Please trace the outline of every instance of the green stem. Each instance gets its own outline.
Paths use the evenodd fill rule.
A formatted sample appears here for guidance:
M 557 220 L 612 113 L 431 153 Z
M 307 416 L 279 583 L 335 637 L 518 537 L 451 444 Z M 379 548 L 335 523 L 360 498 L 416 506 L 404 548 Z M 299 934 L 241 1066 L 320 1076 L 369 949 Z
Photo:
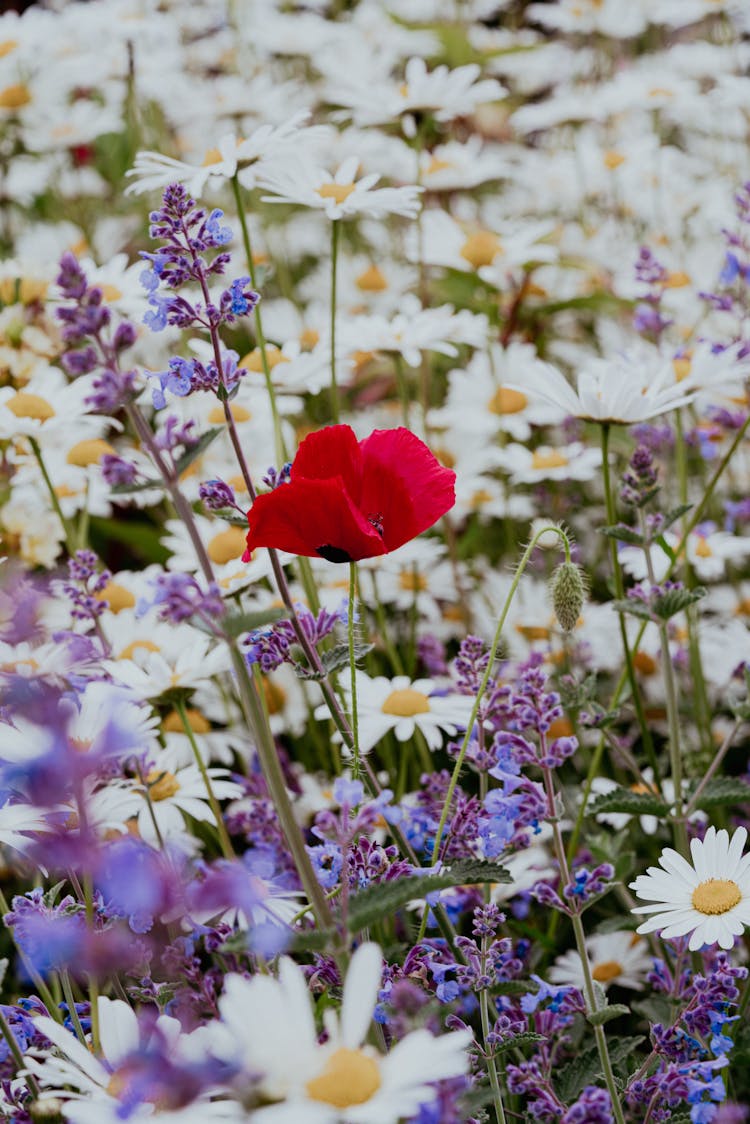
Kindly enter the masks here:
M 189 740 L 195 761 L 199 769 L 216 823 L 221 850 L 224 858 L 232 860 L 236 857 L 228 834 L 219 803 L 214 792 L 210 777 L 190 723 L 183 698 L 178 697 L 175 703 L 175 708 L 180 718 L 185 733 Z
M 570 561 L 570 545 L 567 535 L 560 527 L 551 524 L 541 528 L 530 541 L 519 563 L 499 618 L 490 650 L 486 669 L 480 684 L 468 722 L 464 737 L 447 790 L 439 823 L 432 850 L 432 865 L 439 861 L 440 847 L 448 818 L 452 801 L 476 720 L 480 704 L 493 670 L 495 660 L 504 625 L 520 581 L 533 551 L 541 537 L 550 532 L 557 534 L 564 544 L 566 561 Z M 418 940 L 422 940 L 426 929 L 428 910 L 424 911 Z
M 60 974 L 64 996 L 69 1010 L 69 1014 L 76 1034 L 80 1042 L 86 1047 L 88 1046 L 86 1040 L 75 1004 L 75 999 L 68 970 L 64 970 Z
M 405 372 L 403 359 L 400 353 L 396 352 L 394 355 L 394 368 L 397 388 L 401 405 L 402 416 L 403 422 L 406 428 L 410 428 L 410 401 L 408 385 Z
M 356 562 L 352 561 L 349 565 L 349 587 L 347 627 L 351 692 L 351 719 L 353 766 L 353 780 L 359 780 L 360 774 L 360 754 L 359 743 L 356 671 L 355 620 L 357 577 L 357 569 Z
M 93 974 L 89 974 L 88 979 L 92 1040 L 93 1049 L 96 1054 L 101 1048 L 98 1002 L 99 994 L 98 983 Z M 94 922 L 93 886 L 91 874 L 88 872 L 84 875 L 83 888 L 86 916 L 88 929 L 93 935 Z
M 75 538 L 68 521 L 64 515 L 58 498 L 44 462 L 39 444 L 33 436 L 28 437 L 29 442 L 46 485 L 53 508 L 59 519 L 62 526 L 68 553 L 72 556 L 75 550 Z
M 628 681 L 645 752 L 653 771 L 658 785 L 659 773 L 651 732 L 646 721 L 640 692 L 635 674 L 632 652 L 627 635 L 627 628 L 624 615 L 619 613 L 619 625 Z M 613 526 L 617 521 L 616 507 L 612 489 L 609 465 L 609 450 L 610 424 L 605 422 L 601 426 L 602 465 L 607 521 L 608 526 Z M 616 539 L 610 538 L 609 543 L 614 585 L 616 598 L 621 601 L 624 597 L 624 583 L 617 553 Z
M 337 265 L 339 234 L 339 220 L 333 219 L 331 226 L 331 298 L 330 321 L 330 356 L 331 378 L 331 413 L 334 424 L 338 424 L 340 419 L 339 394 L 336 373 L 336 313 L 337 291 Z
M 280 465 L 289 458 L 285 446 L 271 373 L 262 321 L 261 302 L 255 304 L 254 314 L 255 333 L 260 354 L 262 368 L 272 414 L 277 459 Z M 256 275 L 248 224 L 242 200 L 240 184 L 236 173 L 232 179 L 232 184 L 252 288 L 257 291 Z
M 7 1021 L 1 1009 L 0 1010 L 0 1032 L 5 1040 L 19 1072 L 25 1068 L 24 1059 L 17 1042 Z M 39 1095 L 39 1087 L 34 1076 L 27 1072 L 24 1075 L 24 1079 L 31 1095 L 35 1100 Z
M 493 1093 L 493 1102 L 497 1124 L 506 1124 L 506 1118 L 504 1110 L 502 1094 L 494 1052 L 488 1041 L 490 1032 L 489 1015 L 489 997 L 487 988 L 483 988 L 480 992 L 479 998 L 480 1004 L 480 1015 L 484 1047 L 491 1086 Z M 481 968 L 482 974 L 486 972 L 487 950 L 487 938 L 482 939 Z

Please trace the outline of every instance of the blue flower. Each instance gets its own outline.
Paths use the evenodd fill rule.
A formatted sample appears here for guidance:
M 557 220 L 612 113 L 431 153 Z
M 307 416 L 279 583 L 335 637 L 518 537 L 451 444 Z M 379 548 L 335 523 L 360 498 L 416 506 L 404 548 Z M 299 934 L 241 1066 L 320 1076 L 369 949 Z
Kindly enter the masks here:
M 224 245 L 231 241 L 232 237 L 232 230 L 227 226 L 222 227 L 219 222 L 224 216 L 224 212 L 220 209 L 214 209 L 209 216 L 206 222 L 206 232 L 211 238 L 214 245 Z

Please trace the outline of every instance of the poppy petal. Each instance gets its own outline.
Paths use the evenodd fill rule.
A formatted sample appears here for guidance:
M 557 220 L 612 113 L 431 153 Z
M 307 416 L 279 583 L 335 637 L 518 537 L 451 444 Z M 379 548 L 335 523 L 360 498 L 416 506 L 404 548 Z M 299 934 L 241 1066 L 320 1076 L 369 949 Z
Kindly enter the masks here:
M 363 463 L 363 484 L 359 506 L 366 519 L 378 521 L 386 553 L 394 550 L 430 527 L 455 504 L 455 472 L 441 465 L 424 442 L 403 426 L 392 430 L 376 430 L 361 443 Z
M 340 478 L 332 480 L 297 479 L 257 498 L 248 513 L 247 547 L 249 552 L 261 546 L 271 547 L 299 555 L 326 558 L 330 561 L 350 561 L 383 554 L 385 550 L 380 535 L 366 520 L 350 500 Z
M 301 443 L 293 462 L 290 475 L 293 481 L 303 478 L 320 480 L 340 477 L 354 504 L 358 505 L 362 482 L 362 456 L 359 443 L 350 425 L 332 425 L 310 434 Z

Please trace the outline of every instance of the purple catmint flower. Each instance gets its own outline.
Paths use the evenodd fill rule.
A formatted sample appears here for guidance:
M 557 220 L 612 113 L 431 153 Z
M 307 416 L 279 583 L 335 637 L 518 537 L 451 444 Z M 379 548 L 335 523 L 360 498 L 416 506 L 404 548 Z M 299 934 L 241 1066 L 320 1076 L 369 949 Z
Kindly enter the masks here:
M 176 623 L 180 623 L 194 616 L 200 617 L 205 621 L 212 624 L 224 615 L 225 610 L 219 587 L 213 582 L 204 591 L 193 576 L 185 573 L 161 573 L 152 582 L 153 594 L 151 598 L 143 598 L 138 601 L 135 614 L 142 616 L 153 608 L 158 607 L 160 619 Z
M 292 648 L 297 642 L 297 636 L 290 620 L 282 620 L 267 628 L 251 632 L 244 642 L 246 648 L 245 659 L 249 665 L 258 664 L 263 672 L 267 673 L 276 669 L 283 663 L 289 663 L 296 668 L 301 667 L 292 655 Z M 296 605 L 297 618 L 308 640 L 314 646 L 331 633 L 337 624 L 343 620 L 343 608 L 334 614 L 323 608 L 315 617 L 305 606 Z
M 448 667 L 445 656 L 445 646 L 437 637 L 432 634 L 427 633 L 420 636 L 417 641 L 417 654 L 420 662 L 430 677 L 440 677 L 448 674 Z
M 115 454 L 104 454 L 99 462 L 103 478 L 110 487 L 117 487 L 130 486 L 138 480 L 139 470 L 134 464 Z
M 241 510 L 237 504 L 234 491 L 225 481 L 218 479 L 202 482 L 199 486 L 199 498 L 208 511 L 219 511 L 231 508 Z

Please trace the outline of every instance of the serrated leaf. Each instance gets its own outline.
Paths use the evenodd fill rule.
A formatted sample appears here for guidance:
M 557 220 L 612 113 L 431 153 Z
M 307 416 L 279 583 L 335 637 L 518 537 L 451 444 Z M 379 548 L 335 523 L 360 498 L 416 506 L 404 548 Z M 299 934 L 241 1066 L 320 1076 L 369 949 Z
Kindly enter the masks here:
M 250 632 L 265 625 L 275 622 L 285 615 L 285 609 L 277 607 L 260 611 L 240 613 L 226 616 L 221 625 L 230 635 L 235 637 L 245 632 Z
M 623 786 L 619 786 L 609 792 L 600 795 L 588 806 L 588 814 L 593 815 L 603 812 L 619 812 L 634 815 L 650 815 L 665 816 L 670 808 L 656 793 L 645 792 L 636 792 Z
M 296 932 L 290 942 L 289 951 L 298 952 L 318 952 L 329 951 L 334 945 L 336 935 L 335 930 L 311 929 Z
M 610 602 L 611 606 L 616 611 L 624 614 L 628 614 L 650 622 L 653 618 L 652 612 L 649 606 L 642 601 L 635 599 L 621 599 Z
M 689 511 L 690 511 L 693 506 L 692 504 L 683 504 L 672 509 L 664 515 L 663 520 L 662 527 L 666 530 L 675 522 Z
M 348 644 L 343 643 L 335 645 L 332 649 L 325 652 L 321 655 L 322 662 L 328 673 L 330 673 L 348 665 L 350 657 Z M 355 662 L 360 660 L 366 656 L 374 648 L 374 644 L 354 644 L 354 654 Z
M 124 495 L 141 492 L 150 488 L 159 488 L 163 489 L 165 486 L 163 481 L 159 479 L 148 479 L 139 483 L 115 485 L 110 489 L 112 495 Z
M 579 1096 L 585 1086 L 594 1083 L 601 1074 L 601 1064 L 597 1047 L 591 1047 L 580 1054 L 569 1063 L 558 1071 L 555 1085 L 558 1095 L 563 1102 L 569 1103 Z M 611 1063 L 615 1065 L 631 1054 L 644 1039 L 642 1035 L 633 1037 L 615 1038 L 608 1041 L 608 1047 Z
M 505 1040 L 495 1047 L 494 1053 L 497 1055 L 506 1052 L 511 1049 L 532 1043 L 546 1040 L 546 1036 L 544 1035 L 529 1031 L 520 1033 Z
M 626 931 L 633 932 L 641 922 L 641 918 L 621 916 L 623 917 L 613 917 L 607 918 L 601 922 L 596 927 L 596 934 L 608 934 Z
M 698 587 L 692 590 L 684 589 L 676 589 L 668 591 L 653 602 L 653 611 L 661 620 L 666 621 L 689 606 L 695 603 L 706 595 L 706 588 Z
M 610 1004 L 588 1015 L 587 1019 L 590 1024 L 594 1026 L 601 1026 L 623 1015 L 630 1014 L 630 1010 L 625 1004 Z
M 696 807 L 702 809 L 750 803 L 750 785 L 739 777 L 725 776 L 710 780 L 696 802 Z
M 637 545 L 643 545 L 643 537 L 641 534 L 625 524 L 622 523 L 598 529 L 599 533 L 619 541 Z
M 197 442 L 180 457 L 175 463 L 175 471 L 178 479 L 186 470 L 210 445 L 219 435 L 224 432 L 224 427 L 216 427 L 208 430 L 201 435 Z
M 504 882 L 511 881 L 508 871 L 500 864 L 471 859 L 453 863 L 450 867 L 436 873 L 415 874 L 370 886 L 350 899 L 348 921 L 349 931 L 356 932 L 392 914 L 412 900 L 425 898 L 427 894 L 461 885 Z

